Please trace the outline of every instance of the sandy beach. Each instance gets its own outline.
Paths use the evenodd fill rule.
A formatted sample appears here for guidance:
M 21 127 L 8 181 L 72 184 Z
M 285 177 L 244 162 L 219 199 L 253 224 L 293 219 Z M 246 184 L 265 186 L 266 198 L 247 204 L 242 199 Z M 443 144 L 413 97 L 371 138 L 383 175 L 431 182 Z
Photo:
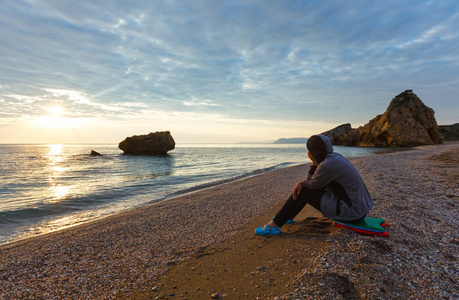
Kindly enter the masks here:
M 308 165 L 300 165 L 270 172 L 185 195 L 159 203 L 137 208 L 114 216 L 61 231 L 17 242 L 0 247 L 0 299 L 129 299 L 209 299 L 218 297 L 225 299 L 459 299 L 459 268 L 458 264 L 459 244 L 459 143 L 418 147 L 410 150 L 350 159 L 360 172 L 375 201 L 375 206 L 370 215 L 387 220 L 389 237 L 366 236 L 333 226 L 330 221 L 308 207 L 296 219 L 296 223 L 284 226 L 280 235 L 268 237 L 254 236 L 254 228 L 266 224 L 287 198 L 294 184 L 305 177 Z

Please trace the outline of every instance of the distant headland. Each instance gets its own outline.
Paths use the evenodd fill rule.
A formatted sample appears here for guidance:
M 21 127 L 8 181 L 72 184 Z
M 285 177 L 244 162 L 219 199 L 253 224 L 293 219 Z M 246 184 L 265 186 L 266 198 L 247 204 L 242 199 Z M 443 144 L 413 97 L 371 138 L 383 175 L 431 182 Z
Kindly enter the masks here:
M 273 144 L 304 144 L 307 142 L 308 138 L 281 138 L 273 142 Z

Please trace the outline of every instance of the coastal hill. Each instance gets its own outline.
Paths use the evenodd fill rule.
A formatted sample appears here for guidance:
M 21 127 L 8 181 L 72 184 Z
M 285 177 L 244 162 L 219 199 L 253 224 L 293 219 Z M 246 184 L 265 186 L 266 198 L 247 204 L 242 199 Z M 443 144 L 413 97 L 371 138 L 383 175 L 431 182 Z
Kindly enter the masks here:
M 439 128 L 440 133 L 444 136 L 445 141 L 459 141 L 459 123 L 456 123 L 452 125 L 440 125 Z
M 331 130 L 321 133 L 328 136 L 333 140 L 335 145 L 342 145 L 344 138 L 346 134 L 353 130 L 350 123 L 346 123 L 339 126 Z M 439 125 L 438 129 L 443 136 L 445 141 L 459 141 L 459 123 L 456 123 L 452 125 Z M 305 144 L 309 138 L 281 138 L 273 142 L 273 144 Z
M 333 145 L 355 146 L 366 147 L 398 147 L 439 144 L 442 144 L 444 140 L 449 141 L 459 141 L 459 123 L 451 125 L 444 125 L 438 126 L 435 118 L 433 109 L 427 107 L 417 95 L 411 90 L 406 90 L 392 99 L 385 113 L 377 116 L 371 120 L 365 125 L 358 128 L 352 128 L 350 123 L 343 124 L 321 134 L 325 135 L 329 137 Z M 280 138 L 273 143 L 276 144 L 303 144 L 307 142 L 307 138 Z
M 281 138 L 273 142 L 273 144 L 304 144 L 306 143 L 308 139 L 306 138 Z
M 438 128 L 433 109 L 426 106 L 416 94 L 411 90 L 406 90 L 393 98 L 384 114 L 376 116 L 365 125 L 355 129 L 351 128 L 350 124 L 345 124 L 323 133 L 331 139 L 332 144 L 337 145 L 369 147 L 406 147 L 424 145 L 443 144 L 444 138 Z

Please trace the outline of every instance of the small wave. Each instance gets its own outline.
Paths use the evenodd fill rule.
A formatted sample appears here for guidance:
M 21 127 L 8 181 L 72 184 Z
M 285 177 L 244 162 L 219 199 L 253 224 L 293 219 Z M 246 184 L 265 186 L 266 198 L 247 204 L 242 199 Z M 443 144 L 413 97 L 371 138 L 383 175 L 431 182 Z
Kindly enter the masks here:
M 281 163 L 277 165 L 276 164 L 276 168 L 280 169 L 283 168 L 298 164 L 297 162 L 283 162 L 285 163 Z
M 104 204 L 109 203 L 116 197 L 118 199 L 123 199 L 131 197 L 132 193 L 132 189 L 124 188 L 102 188 L 98 190 L 98 192 L 90 195 L 69 197 L 59 200 L 53 203 L 54 200 L 50 199 L 46 200 L 50 202 L 37 203 L 31 206 L 8 210 L 0 212 L 0 224 L 7 224 L 13 222 L 20 222 L 23 220 L 38 220 L 46 217 L 66 214 L 77 211 L 92 209 Z
M 206 183 L 197 185 L 193 187 L 181 190 L 167 195 L 160 199 L 153 200 L 150 202 L 157 202 L 175 197 L 200 190 L 202 190 L 223 184 L 243 179 L 247 178 L 279 169 L 287 167 L 291 165 L 296 164 L 294 163 L 287 162 L 271 166 L 266 168 L 258 169 L 242 174 L 228 178 L 221 179 Z
M 0 212 L 0 224 L 21 223 L 22 220 L 38 219 L 54 214 L 53 210 L 51 210 L 44 208 L 39 208 L 35 207 L 33 208 L 22 208 L 22 209 Z

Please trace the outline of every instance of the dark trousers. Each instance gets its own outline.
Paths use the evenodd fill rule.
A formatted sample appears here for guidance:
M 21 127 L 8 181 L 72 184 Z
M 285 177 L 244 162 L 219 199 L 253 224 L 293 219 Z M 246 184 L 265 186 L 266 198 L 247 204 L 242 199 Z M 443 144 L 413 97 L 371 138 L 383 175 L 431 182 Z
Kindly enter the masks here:
M 296 200 L 293 199 L 292 194 L 288 199 L 284 205 L 279 211 L 276 215 L 273 220 L 281 228 L 288 220 L 292 219 L 304 208 L 306 204 L 309 204 L 319 211 L 320 211 L 320 207 L 321 199 L 324 193 L 325 193 L 325 189 L 315 190 L 311 190 L 305 187 L 302 187 L 301 191 Z

